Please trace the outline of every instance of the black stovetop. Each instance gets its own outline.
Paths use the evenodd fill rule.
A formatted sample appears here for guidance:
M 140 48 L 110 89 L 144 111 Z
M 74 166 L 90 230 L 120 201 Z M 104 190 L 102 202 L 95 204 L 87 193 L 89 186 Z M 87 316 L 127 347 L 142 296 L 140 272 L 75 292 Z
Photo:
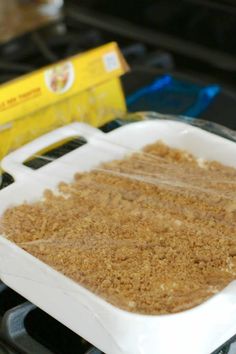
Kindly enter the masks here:
M 175 35 L 164 27 L 147 26 L 146 13 L 153 2 L 148 1 L 147 10 L 143 12 L 143 20 L 138 22 L 132 11 L 124 11 L 123 17 L 117 9 L 118 17 L 113 17 L 117 6 L 106 6 L 107 1 L 102 1 L 100 5 L 96 5 L 96 0 L 85 2 L 87 8 L 75 5 L 79 2 L 66 0 L 66 5 L 64 14 L 60 20 L 20 37 L 0 46 L 0 84 L 32 71 L 43 66 L 69 56 L 95 47 L 111 41 L 117 41 L 132 69 L 123 79 L 125 92 L 129 93 L 151 82 L 158 75 L 167 73 L 178 79 L 203 85 L 214 84 L 221 84 L 221 92 L 210 106 L 201 114 L 201 118 L 214 121 L 235 129 L 236 123 L 234 117 L 236 113 L 236 83 L 235 79 L 236 69 L 236 63 L 234 53 L 216 43 L 210 47 L 206 47 L 206 43 L 202 41 L 200 49 L 200 36 L 197 40 L 189 35 L 188 40 L 177 31 Z M 222 21 L 221 37 L 226 38 L 228 33 L 224 27 L 226 22 Z M 126 6 L 130 7 L 131 0 L 127 0 Z M 173 18 L 173 22 L 177 21 L 170 8 Z M 138 2 L 140 6 L 144 6 L 144 2 Z M 199 57 L 199 52 L 206 54 Z M 185 1 L 180 1 L 183 7 Z M 166 10 L 163 8 L 163 17 Z M 162 2 L 158 0 L 155 5 Z M 198 20 L 195 27 L 199 26 Z M 127 15 L 131 21 L 127 21 Z M 219 16 L 217 11 L 215 17 Z M 207 49 L 207 53 L 203 51 Z

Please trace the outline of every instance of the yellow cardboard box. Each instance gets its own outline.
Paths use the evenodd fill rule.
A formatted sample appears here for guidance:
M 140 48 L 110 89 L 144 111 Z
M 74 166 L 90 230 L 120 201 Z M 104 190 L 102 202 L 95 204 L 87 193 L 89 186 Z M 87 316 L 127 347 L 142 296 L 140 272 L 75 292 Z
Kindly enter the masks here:
M 0 159 L 10 151 L 51 130 L 74 121 L 82 121 L 96 126 L 100 126 L 126 111 L 125 100 L 119 77 L 127 71 L 128 67 L 116 43 L 110 43 L 96 49 L 80 54 L 17 79 L 5 84 L 0 87 Z

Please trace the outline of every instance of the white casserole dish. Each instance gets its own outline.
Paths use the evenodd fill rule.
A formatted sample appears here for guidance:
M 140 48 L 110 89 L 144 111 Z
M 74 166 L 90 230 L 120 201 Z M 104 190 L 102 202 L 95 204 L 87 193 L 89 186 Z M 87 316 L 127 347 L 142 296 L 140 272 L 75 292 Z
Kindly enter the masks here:
M 209 354 L 222 345 L 236 333 L 236 280 L 229 284 L 225 289 L 202 304 L 192 309 L 176 314 L 153 316 L 130 313 L 117 308 L 53 269 L 9 241 L 2 235 L 0 239 L 0 277 L 6 284 L 104 352 L 110 354 Z M 26 200 L 30 202 L 37 200 L 46 188 L 55 188 L 60 181 L 72 181 L 75 172 L 89 170 L 101 162 L 108 161 L 122 157 L 132 150 L 138 149 L 159 139 L 171 146 L 187 150 L 198 157 L 217 161 L 236 167 L 236 144 L 228 140 L 181 122 L 156 120 L 151 120 L 126 125 L 107 134 L 102 133 L 96 129 L 82 123 L 75 123 L 52 132 L 23 147 L 7 156 L 2 162 L 3 169 L 14 176 L 16 182 L 10 186 L 0 191 L 0 216 L 8 207 L 21 203 Z M 84 136 L 88 143 L 38 170 L 33 171 L 21 163 L 40 150 L 58 141 L 79 135 Z

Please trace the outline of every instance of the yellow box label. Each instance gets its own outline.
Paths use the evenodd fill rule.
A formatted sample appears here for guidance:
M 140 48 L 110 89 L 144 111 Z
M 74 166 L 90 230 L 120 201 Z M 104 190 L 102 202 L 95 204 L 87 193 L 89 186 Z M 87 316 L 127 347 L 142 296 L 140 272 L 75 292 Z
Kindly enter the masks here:
M 26 76 L 1 86 L 0 91 L 0 123 L 2 124 L 24 116 L 39 110 L 44 107 L 60 102 L 67 99 L 72 96 L 113 78 L 122 75 L 127 69 L 127 64 L 121 59 L 121 55 L 116 43 L 111 43 L 90 51 L 86 53 L 75 56 L 67 60 L 60 62 L 55 65 L 44 68 Z
M 0 91 L 0 159 L 10 151 L 51 130 L 74 121 L 82 121 L 96 126 L 100 126 L 126 111 L 125 100 L 119 77 L 129 69 L 116 43 L 111 43 L 101 47 L 73 57 L 42 69 L 10 82 L 1 86 Z

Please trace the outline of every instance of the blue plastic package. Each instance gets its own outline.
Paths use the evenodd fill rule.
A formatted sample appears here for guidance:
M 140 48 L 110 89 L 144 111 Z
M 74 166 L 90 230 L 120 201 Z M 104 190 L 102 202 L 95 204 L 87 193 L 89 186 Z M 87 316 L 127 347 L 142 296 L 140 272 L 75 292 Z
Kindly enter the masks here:
M 185 81 L 176 79 L 169 75 L 163 75 L 156 78 L 156 80 L 151 84 L 142 88 L 135 92 L 127 98 L 127 104 L 129 112 L 142 111 L 156 111 L 165 114 L 185 115 L 191 117 L 197 117 L 206 110 L 220 92 L 220 86 L 214 85 L 202 86 Z

